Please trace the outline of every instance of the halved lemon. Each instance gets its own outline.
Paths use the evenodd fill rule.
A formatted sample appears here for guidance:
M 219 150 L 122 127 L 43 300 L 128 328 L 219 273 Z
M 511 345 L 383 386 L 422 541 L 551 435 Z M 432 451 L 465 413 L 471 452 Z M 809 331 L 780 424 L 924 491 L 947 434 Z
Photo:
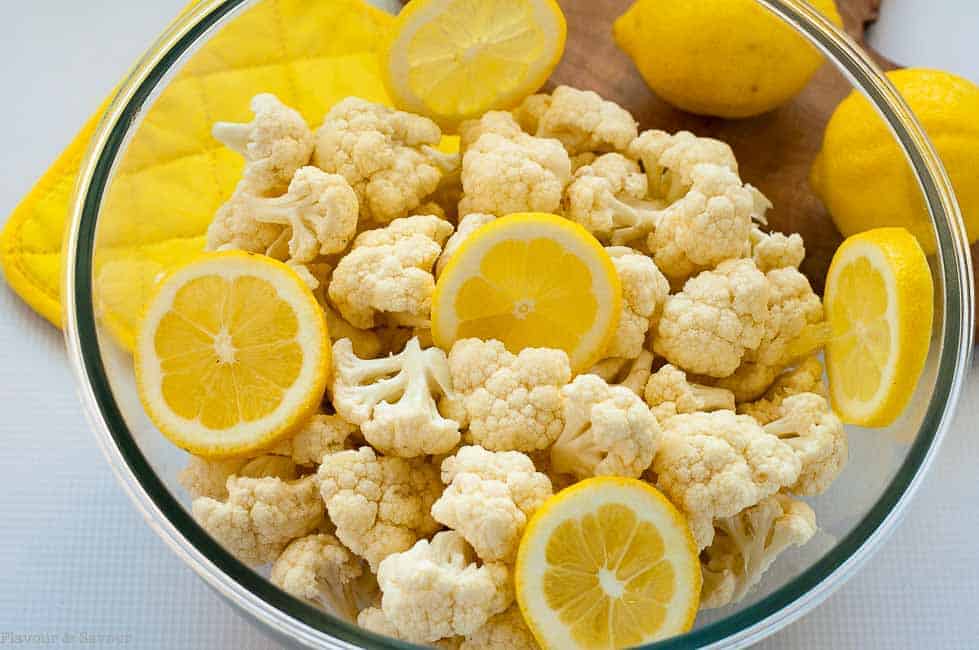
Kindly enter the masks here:
M 437 346 L 448 350 L 456 340 L 467 338 L 498 339 L 514 354 L 527 347 L 546 347 L 566 350 L 575 371 L 586 369 L 599 360 L 617 326 L 621 307 L 621 285 L 611 258 L 595 238 L 578 224 L 554 215 L 535 213 L 518 213 L 498 219 L 479 228 L 462 243 L 439 277 L 432 303 L 432 333 Z
M 631 647 L 683 633 L 692 627 L 699 605 L 702 576 L 696 545 L 685 519 L 659 491 L 641 480 L 601 477 L 588 479 L 562 491 L 546 501 L 530 520 L 519 547 L 515 570 L 516 596 L 524 617 L 542 647 L 604 649 Z
M 177 269 L 164 281 L 148 305 L 136 343 L 135 368 L 140 398 L 149 417 L 173 443 L 199 456 L 222 457 L 246 454 L 274 443 L 310 417 L 320 405 L 329 374 L 331 349 L 324 314 L 307 285 L 286 265 L 266 257 L 240 252 L 210 254 Z
M 412 0 L 400 12 L 381 57 L 382 78 L 389 93 L 399 108 L 430 117 L 447 130 L 453 130 L 463 120 L 477 117 L 489 110 L 511 108 L 544 84 L 563 54 L 567 31 L 564 15 L 555 0 Z
M 824 300 L 827 317 L 832 333 L 826 348 L 826 358 L 831 398 L 834 408 L 845 422 L 865 426 L 887 426 L 899 417 L 912 396 L 928 355 L 932 331 L 934 287 L 926 256 L 916 238 L 903 228 L 879 228 L 849 237 L 835 253 L 827 278 Z

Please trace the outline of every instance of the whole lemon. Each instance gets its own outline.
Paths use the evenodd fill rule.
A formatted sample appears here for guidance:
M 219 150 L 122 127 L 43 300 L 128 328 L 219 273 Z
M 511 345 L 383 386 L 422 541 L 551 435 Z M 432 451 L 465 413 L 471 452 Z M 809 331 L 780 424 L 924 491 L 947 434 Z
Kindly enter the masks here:
M 840 232 L 846 236 L 878 227 L 900 226 L 912 231 L 928 254 L 935 252 L 935 239 L 923 197 L 904 154 L 883 120 L 863 96 L 854 91 L 837 107 L 826 128 L 822 147 L 811 170 L 810 183 L 829 211 Z M 924 69 L 903 69 L 886 74 L 914 112 L 937 150 L 952 181 L 966 224 L 970 243 L 979 239 L 979 87 L 967 80 L 946 72 Z
M 647 84 L 665 101 L 687 112 L 730 118 L 748 117 L 774 109 L 792 98 L 806 85 L 823 61 L 822 55 L 793 29 L 753 0 L 639 0 L 614 22 L 613 31 L 616 42 L 631 57 Z M 833 0 L 810 0 L 810 4 L 838 25 L 843 25 Z

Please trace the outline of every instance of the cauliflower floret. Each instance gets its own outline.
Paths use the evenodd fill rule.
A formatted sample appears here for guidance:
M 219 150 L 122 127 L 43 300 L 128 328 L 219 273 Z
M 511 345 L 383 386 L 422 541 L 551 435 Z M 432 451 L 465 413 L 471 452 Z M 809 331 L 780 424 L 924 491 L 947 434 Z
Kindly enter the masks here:
M 223 502 L 207 497 L 196 498 L 192 503 L 192 513 L 195 520 L 224 547 L 243 562 L 250 565 L 260 565 L 274 560 L 291 540 L 309 533 L 323 521 L 324 506 L 312 476 L 288 483 L 276 477 L 255 478 L 232 476 L 227 481 L 227 500 Z
M 564 190 L 570 178 L 570 158 L 557 140 L 532 137 L 523 133 L 510 138 L 494 133 L 486 133 L 467 149 L 462 161 L 462 181 L 464 196 L 459 205 L 459 214 L 487 213 L 499 216 L 517 212 L 554 212 L 558 210 Z
M 810 356 L 795 368 L 780 375 L 766 392 L 763 397 L 753 402 L 745 402 L 738 405 L 738 412 L 752 416 L 763 425 L 767 424 L 781 417 L 780 412 L 781 405 L 785 398 L 801 393 L 814 393 L 821 396 L 826 397 L 828 392 L 823 380 L 824 368 L 817 356 Z
M 449 486 L 432 506 L 432 515 L 436 520 L 461 534 L 474 549 L 478 557 L 487 562 L 500 561 L 512 563 L 519 543 L 528 519 L 552 493 L 552 486 L 547 476 L 536 471 L 533 463 L 529 457 L 519 452 L 490 452 L 478 446 L 466 446 L 443 461 L 441 466 L 442 480 Z
M 316 475 L 329 516 L 336 526 L 336 536 L 351 550 L 368 561 L 372 571 L 376 571 L 379 563 L 390 554 L 409 549 L 418 539 L 430 535 L 440 528 L 430 514 L 431 506 L 441 493 L 442 485 L 436 468 L 420 459 L 407 460 L 402 458 L 377 456 L 369 446 L 355 450 L 342 451 L 324 457 Z
M 613 102 L 605 100 L 594 91 L 583 91 L 567 86 L 558 86 L 550 97 L 535 95 L 528 98 L 518 111 L 528 126 L 535 127 L 532 131 L 536 136 L 558 139 L 572 155 L 588 151 L 598 152 L 625 151 L 638 134 L 638 124 L 629 112 Z
M 663 422 L 677 414 L 726 410 L 733 411 L 735 407 L 735 397 L 729 390 L 705 386 L 689 382 L 685 372 L 668 363 L 651 375 L 645 386 L 643 397 L 659 421 Z
M 207 497 L 217 500 L 223 500 L 228 496 L 226 484 L 229 477 L 236 475 L 247 462 L 246 458 L 236 458 L 212 460 L 191 455 L 187 466 L 178 474 L 178 481 L 190 495 L 194 499 L 201 497 Z
M 387 620 L 397 632 L 397 636 L 415 643 L 430 643 L 446 637 L 472 634 L 485 625 L 492 616 L 506 610 L 514 600 L 511 572 L 503 563 L 489 563 L 479 566 L 475 563 L 472 552 L 461 535 L 451 530 L 437 533 L 431 540 L 420 540 L 410 550 L 390 555 L 379 565 L 377 576 L 382 592 L 381 608 Z
M 330 299 L 341 315 L 355 327 L 367 329 L 375 326 L 378 312 L 389 314 L 399 323 L 411 326 L 426 326 L 430 317 L 431 301 L 435 283 L 432 268 L 440 253 L 442 245 L 452 232 L 452 224 L 430 215 L 396 219 L 384 228 L 366 231 L 357 236 L 351 251 L 341 259 L 333 273 L 328 291 Z
M 552 100 L 551 95 L 544 93 L 540 93 L 526 97 L 521 104 L 511 111 L 511 114 L 523 131 L 535 135 L 539 127 L 540 119 L 549 108 Z
M 780 373 L 798 359 L 811 355 L 824 345 L 830 334 L 829 327 L 825 321 L 823 305 L 820 299 L 813 291 L 807 278 L 793 267 L 771 270 L 766 276 L 769 287 L 768 316 L 765 320 L 763 334 L 757 347 L 746 351 L 739 368 L 730 376 L 717 381 L 717 385 L 732 390 L 739 402 L 755 399 L 762 395 Z
M 361 608 L 370 603 L 378 596 L 377 583 L 362 561 L 341 544 L 336 538 L 328 534 L 312 534 L 295 540 L 288 545 L 272 566 L 270 577 L 271 582 L 295 597 L 312 602 L 324 607 L 333 614 L 354 622 Z
M 434 277 L 438 278 L 452 257 L 466 239 L 482 226 L 494 221 L 497 217 L 493 215 L 480 213 L 471 213 L 461 218 L 454 233 L 448 239 L 436 264 Z
M 628 219 L 633 208 L 628 202 L 640 202 L 647 194 L 647 182 L 637 163 L 617 153 L 609 153 L 596 158 L 588 164 L 578 167 L 571 182 L 567 188 L 562 205 L 565 216 L 581 225 L 601 240 L 608 241 L 617 223 L 623 219 Z
M 218 122 L 213 125 L 212 134 L 221 143 L 243 156 L 246 162 L 243 174 L 243 183 L 253 195 L 274 196 L 283 193 L 297 170 L 308 163 L 312 154 L 314 143 L 313 134 L 300 114 L 293 109 L 286 106 L 274 95 L 265 93 L 254 96 L 249 105 L 255 117 L 252 122 L 243 124 L 238 123 Z
M 349 339 L 353 346 L 354 353 L 363 358 L 374 358 L 381 355 L 383 346 L 377 332 L 367 329 L 356 328 L 344 319 L 338 312 L 328 305 L 324 305 L 324 309 L 328 331 L 333 340 Z
M 433 160 L 433 148 L 441 141 L 441 131 L 435 123 L 424 117 L 396 110 L 350 96 L 332 107 L 315 136 L 314 164 L 325 171 L 342 175 L 352 186 L 359 200 L 361 219 L 385 223 L 406 215 L 435 191 L 443 174 L 440 160 Z
M 335 377 L 332 389 L 333 404 L 339 414 L 347 420 L 360 426 L 365 439 L 376 449 L 386 454 L 407 457 L 445 453 L 455 447 L 460 439 L 459 422 L 442 416 L 438 409 L 437 398 L 454 399 L 446 354 L 435 346 L 423 350 L 417 338 L 412 338 L 399 354 L 377 359 L 362 360 L 355 355 L 349 340 L 341 339 L 333 345 L 333 368 Z
M 751 233 L 751 255 L 759 269 L 764 273 L 781 268 L 798 268 L 806 256 L 803 238 L 797 232 L 789 235 L 777 232 L 766 233 L 753 226 Z
M 848 460 L 848 440 L 843 424 L 830 408 L 825 398 L 813 393 L 801 393 L 784 398 L 780 407 L 780 418 L 763 426 L 765 431 L 780 438 L 794 450 L 801 463 L 801 471 L 798 481 L 787 489 L 795 495 L 811 496 L 823 493 L 840 474 Z
M 487 623 L 466 638 L 462 643 L 459 650 L 539 650 L 539 646 L 527 625 L 520 610 L 516 605 L 512 605 L 505 611 L 490 618 Z
M 700 605 L 702 609 L 718 608 L 740 601 L 756 585 L 781 552 L 791 546 L 801 546 L 808 542 L 817 531 L 815 514 L 809 505 L 778 493 L 731 517 L 718 519 L 715 523 L 715 535 L 712 544 L 703 551 L 701 558 L 704 579 Z
M 749 245 L 754 202 L 751 192 L 743 186 L 737 174 L 725 167 L 709 164 L 695 165 L 690 173 L 692 185 L 683 197 L 672 203 L 655 217 L 655 229 L 648 235 L 647 244 L 657 264 L 677 287 L 693 274 L 716 266 L 723 261 L 742 257 Z
M 699 550 L 711 544 L 714 534 L 714 519 L 732 516 L 796 482 L 801 470 L 801 462 L 791 447 L 774 435 L 766 433 L 752 418 L 726 410 L 707 413 L 680 414 L 665 421 L 658 450 L 652 465 L 656 486 L 685 514 Z
M 560 390 L 564 399 L 564 429 L 550 449 L 551 466 L 556 472 L 573 475 L 580 479 L 603 475 L 638 478 L 648 468 L 653 458 L 660 429 L 656 419 L 639 396 L 627 388 L 609 385 L 597 375 L 583 374 Z
M 467 120 L 461 123 L 458 130 L 460 139 L 460 150 L 463 154 L 485 134 L 490 133 L 502 136 L 507 139 L 517 138 L 524 132 L 511 113 L 504 111 L 489 111 L 482 115 L 479 119 Z
M 651 375 L 654 356 L 650 351 L 643 349 L 635 359 L 613 358 L 607 358 L 600 361 L 587 372 L 596 375 L 605 380 L 608 384 L 622 386 L 641 396 Z
M 641 353 L 651 324 L 657 317 L 669 293 L 669 283 L 652 259 L 627 247 L 611 247 L 606 249 L 618 274 L 622 288 L 622 306 L 618 326 L 605 352 L 607 357 L 635 358 Z
M 726 143 L 715 139 L 698 137 L 687 131 L 680 131 L 672 135 L 661 130 L 647 130 L 637 137 L 628 145 L 628 154 L 631 158 L 641 160 L 648 179 L 649 194 L 672 204 L 685 195 L 694 183 L 693 170 L 698 164 L 710 164 L 725 168 L 737 175 L 738 165 L 732 150 Z
M 528 348 L 515 355 L 507 351 L 502 343 L 496 340 L 463 339 L 454 343 L 448 359 L 454 389 L 459 396 L 469 422 L 468 440 L 494 451 L 518 450 L 528 452 L 548 447 L 557 437 L 563 428 L 561 388 L 571 380 L 571 370 L 567 354 L 560 349 Z
M 690 279 L 681 292 L 667 297 L 653 343 L 655 352 L 673 364 L 689 372 L 714 377 L 726 377 L 736 370 L 746 352 L 759 346 L 768 317 L 769 283 L 750 259 L 724 261 L 713 271 L 706 271 Z
M 354 236 L 357 224 L 357 199 L 352 189 L 343 177 L 325 172 L 308 165 L 297 170 L 285 195 L 268 198 L 260 197 L 242 189 L 241 184 L 232 196 L 218 211 L 208 230 L 207 241 L 209 250 L 239 249 L 266 254 L 298 264 L 311 263 L 317 256 L 343 251 Z
M 324 456 L 347 448 L 348 440 L 359 428 L 338 415 L 316 414 L 305 423 L 294 435 L 271 450 L 272 453 L 288 456 L 298 465 L 318 465 Z

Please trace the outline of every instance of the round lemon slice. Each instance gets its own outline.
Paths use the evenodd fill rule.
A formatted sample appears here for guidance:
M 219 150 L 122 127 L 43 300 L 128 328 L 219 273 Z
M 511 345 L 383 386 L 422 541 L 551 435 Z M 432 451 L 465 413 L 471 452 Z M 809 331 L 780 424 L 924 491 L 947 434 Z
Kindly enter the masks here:
M 381 56 L 381 72 L 385 86 L 399 108 L 430 117 L 447 130 L 453 130 L 461 121 L 477 117 L 489 110 L 511 108 L 544 84 L 563 54 L 567 31 L 564 15 L 555 0 L 412 0 L 401 11 Z
M 845 422 L 865 426 L 887 426 L 899 417 L 912 396 L 928 355 L 932 331 L 934 286 L 926 258 L 917 240 L 904 228 L 882 228 L 864 232 L 847 239 L 835 253 L 827 278 L 824 303 L 832 334 L 825 351 L 831 398 L 834 408 Z
M 562 491 L 546 501 L 529 522 L 519 548 L 515 570 L 516 596 L 523 615 L 542 648 L 615 648 L 632 647 L 683 633 L 691 628 L 699 606 L 702 576 L 696 545 L 685 519 L 659 491 L 641 480 L 601 477 L 588 479 Z
M 617 326 L 621 307 L 621 285 L 612 260 L 596 239 L 578 224 L 554 215 L 535 213 L 519 213 L 498 219 L 479 228 L 462 243 L 439 277 L 432 303 L 432 332 L 436 344 L 446 350 L 457 340 L 467 338 L 498 339 L 514 354 L 527 347 L 546 347 L 566 350 L 574 370 L 580 371 L 590 367 L 600 358 Z
M 140 398 L 149 417 L 172 443 L 204 457 L 223 457 L 244 454 L 270 445 L 309 418 L 321 403 L 330 367 L 330 343 L 323 311 L 303 281 L 288 266 L 266 257 L 239 252 L 228 252 L 205 256 L 172 272 L 147 306 L 135 347 L 135 370 Z

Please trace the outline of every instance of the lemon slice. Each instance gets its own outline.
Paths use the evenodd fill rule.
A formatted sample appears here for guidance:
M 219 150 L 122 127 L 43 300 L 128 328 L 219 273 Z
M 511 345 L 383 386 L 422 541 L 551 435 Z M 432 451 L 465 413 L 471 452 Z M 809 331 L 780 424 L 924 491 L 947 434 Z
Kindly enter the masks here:
M 381 57 L 382 78 L 388 91 L 399 108 L 430 117 L 447 130 L 452 130 L 463 120 L 477 117 L 489 110 L 511 108 L 544 84 L 563 54 L 567 31 L 564 15 L 555 0 L 412 0 L 400 12 Z
M 685 519 L 659 491 L 641 480 L 601 477 L 588 479 L 562 491 L 547 500 L 530 521 L 520 544 L 515 570 L 516 596 L 523 615 L 542 648 L 628 648 L 683 633 L 691 628 L 699 606 L 702 577 L 696 545 Z
M 268 446 L 310 417 L 322 401 L 330 365 L 330 345 L 324 314 L 308 287 L 288 266 L 266 257 L 239 252 L 228 252 L 205 256 L 174 271 L 163 283 L 148 305 L 136 343 L 135 366 L 139 394 L 147 414 L 167 438 L 179 446 L 203 457 L 221 457 L 243 454 Z
M 437 346 L 448 350 L 456 340 L 467 338 L 498 339 L 514 354 L 527 347 L 561 348 L 568 353 L 572 367 L 578 371 L 589 368 L 600 358 L 617 326 L 621 307 L 621 284 L 610 257 L 595 238 L 579 225 L 554 215 L 535 213 L 519 213 L 498 219 L 479 228 L 462 243 L 439 277 L 432 303 L 432 333 Z
M 825 348 L 831 398 L 834 408 L 845 422 L 865 426 L 886 426 L 898 418 L 913 394 L 927 357 L 932 333 L 934 286 L 927 261 L 919 242 L 904 228 L 879 228 L 852 236 L 843 243 L 834 256 L 827 278 L 824 302 L 833 337 Z

